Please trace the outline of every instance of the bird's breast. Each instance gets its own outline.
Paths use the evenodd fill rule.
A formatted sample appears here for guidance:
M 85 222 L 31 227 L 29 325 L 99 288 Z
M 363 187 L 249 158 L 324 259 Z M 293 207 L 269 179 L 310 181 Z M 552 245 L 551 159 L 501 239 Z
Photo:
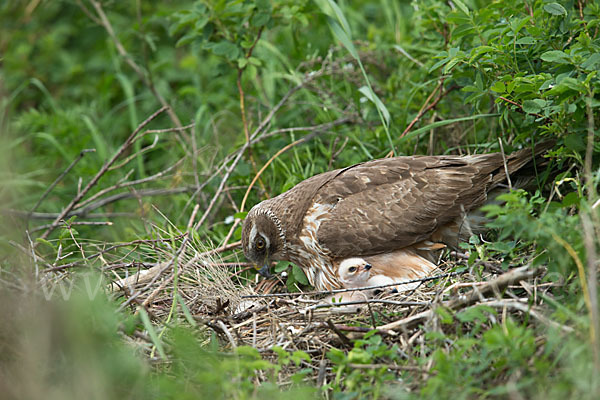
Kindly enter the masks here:
M 319 242 L 317 234 L 321 224 L 327 221 L 329 214 L 334 207 L 332 204 L 326 204 L 314 203 L 307 211 L 303 219 L 301 230 L 297 241 L 289 246 L 288 253 L 290 260 L 302 268 L 311 284 L 318 290 L 326 290 L 341 287 L 341 285 L 335 274 L 332 260 L 327 249 L 323 248 Z

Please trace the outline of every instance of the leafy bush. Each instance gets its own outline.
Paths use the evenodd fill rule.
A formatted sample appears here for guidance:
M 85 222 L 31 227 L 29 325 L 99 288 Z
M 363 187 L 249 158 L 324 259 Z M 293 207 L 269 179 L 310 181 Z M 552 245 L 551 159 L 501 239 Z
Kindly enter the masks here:
M 503 203 L 486 207 L 497 235 L 491 243 L 474 236 L 464 247 L 471 252 L 469 268 L 483 268 L 480 261 L 499 260 L 502 269 L 527 264 L 547 266 L 553 289 L 540 294 L 551 318 L 576 330 L 570 337 L 519 318 L 502 318 L 490 309 L 438 310 L 440 329 L 427 329 L 426 339 L 408 356 L 373 332 L 354 342 L 351 351 L 333 348 L 327 353 L 337 377 L 325 387 L 338 398 L 381 397 L 465 397 L 502 396 L 595 398 L 599 384 L 591 366 L 598 351 L 596 267 L 600 232 L 599 181 L 600 5 L 593 1 L 429 0 L 408 2 L 304 0 L 118 2 L 89 0 L 72 2 L 5 2 L 0 5 L 1 103 L 0 209 L 2 217 L 0 279 L 23 288 L 27 273 L 60 278 L 68 268 L 88 268 L 110 273 L 114 260 L 128 260 L 121 270 L 130 275 L 157 258 L 155 242 L 165 238 L 174 248 L 190 221 L 199 222 L 193 238 L 207 244 L 240 239 L 239 221 L 251 204 L 273 196 L 316 173 L 391 154 L 461 154 L 516 150 L 549 140 L 555 141 L 546 164 L 537 169 L 536 180 L 525 189 L 502 195 Z M 277 376 L 286 369 L 301 368 L 308 354 L 273 348 L 278 360 L 266 361 L 256 349 L 241 347 L 226 354 L 203 333 L 171 327 L 164 332 L 169 363 L 148 368 L 117 332 L 151 331 L 153 324 L 114 312 L 114 305 L 103 301 L 61 313 L 66 337 L 56 349 L 44 348 L 30 363 L 42 366 L 30 373 L 60 397 L 69 395 L 67 376 L 92 378 L 76 390 L 101 397 L 191 397 L 206 396 L 248 398 L 277 395 Z M 166 103 L 170 106 L 145 128 L 176 130 L 145 133 L 106 170 L 63 223 L 48 227 L 146 118 Z M 281 262 L 276 271 L 287 271 L 287 289 L 293 291 L 309 283 L 298 267 Z M 302 386 L 311 373 L 301 370 L 293 375 L 290 396 L 314 396 L 314 390 Z M 23 354 L 10 351 L 11 339 L 1 339 L 9 365 Z M 56 178 L 87 148 L 94 148 L 53 186 Z M 143 339 L 146 353 L 163 341 L 163 336 Z M 249 269 L 239 275 L 250 280 L 255 272 Z M 54 387 L 46 376 L 60 377 Z M 135 245 L 111 247 L 114 241 Z

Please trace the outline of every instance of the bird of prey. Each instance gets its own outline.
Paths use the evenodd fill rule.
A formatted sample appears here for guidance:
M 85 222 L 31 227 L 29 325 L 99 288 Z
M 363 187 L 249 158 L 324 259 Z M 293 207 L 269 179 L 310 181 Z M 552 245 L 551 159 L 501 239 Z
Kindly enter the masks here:
M 341 261 L 355 257 L 362 258 L 389 277 L 409 279 L 426 275 L 432 270 L 431 253 L 445 245 L 456 247 L 458 243 L 482 228 L 484 218 L 475 212 L 500 188 L 506 187 L 507 176 L 513 176 L 513 181 L 521 180 L 521 175 L 532 175 L 532 163 L 553 144 L 547 142 L 535 147 L 518 151 L 504 157 L 502 153 L 479 154 L 464 156 L 403 156 L 374 160 L 319 174 L 303 181 L 284 193 L 255 205 L 246 216 L 242 231 L 242 247 L 247 258 L 261 266 L 261 274 L 268 277 L 270 262 L 274 260 L 288 260 L 302 268 L 311 284 L 318 290 L 330 290 L 344 287 L 336 273 Z

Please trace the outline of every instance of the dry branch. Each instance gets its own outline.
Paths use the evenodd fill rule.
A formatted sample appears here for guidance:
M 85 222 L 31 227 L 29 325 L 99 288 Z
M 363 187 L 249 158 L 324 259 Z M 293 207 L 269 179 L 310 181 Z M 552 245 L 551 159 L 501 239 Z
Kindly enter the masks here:
M 138 133 L 148 124 L 168 108 L 162 107 L 150 116 L 138 126 L 126 140 L 109 161 L 106 162 L 98 172 L 86 186 L 83 190 L 80 191 L 64 209 L 40 238 L 42 240 L 47 239 L 52 232 L 69 213 L 100 179 L 133 142 Z M 33 245 L 36 246 L 38 242 Z
M 481 299 L 481 296 L 495 292 L 499 292 L 510 285 L 517 282 L 535 277 L 543 273 L 543 268 L 532 268 L 527 265 L 510 271 L 489 282 L 478 286 L 466 294 L 452 300 L 440 304 L 440 306 L 452 309 L 463 308 L 474 304 Z M 413 327 L 431 318 L 435 315 L 435 309 L 430 309 L 409 317 L 405 318 L 377 327 L 377 329 L 388 330 Z

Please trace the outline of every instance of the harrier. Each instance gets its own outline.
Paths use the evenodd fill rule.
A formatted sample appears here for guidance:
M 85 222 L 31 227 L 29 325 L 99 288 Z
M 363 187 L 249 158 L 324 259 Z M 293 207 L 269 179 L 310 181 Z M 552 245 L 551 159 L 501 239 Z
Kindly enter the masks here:
M 476 213 L 477 209 L 494 196 L 492 192 L 506 186 L 507 174 L 515 181 L 522 175 L 531 175 L 533 161 L 552 145 L 546 142 L 531 149 L 523 149 L 505 157 L 500 153 L 481 154 L 464 156 L 404 156 L 370 161 L 316 175 L 301 182 L 286 192 L 255 205 L 246 216 L 242 231 L 242 245 L 246 258 L 262 266 L 260 273 L 268 277 L 270 261 L 287 259 L 302 268 L 311 284 L 318 290 L 329 290 L 344 287 L 337 274 L 340 263 L 349 258 L 361 258 L 392 279 L 408 279 L 426 275 L 435 267 L 430 256 L 432 252 L 447 245 L 455 247 L 460 241 L 481 230 L 484 218 Z

